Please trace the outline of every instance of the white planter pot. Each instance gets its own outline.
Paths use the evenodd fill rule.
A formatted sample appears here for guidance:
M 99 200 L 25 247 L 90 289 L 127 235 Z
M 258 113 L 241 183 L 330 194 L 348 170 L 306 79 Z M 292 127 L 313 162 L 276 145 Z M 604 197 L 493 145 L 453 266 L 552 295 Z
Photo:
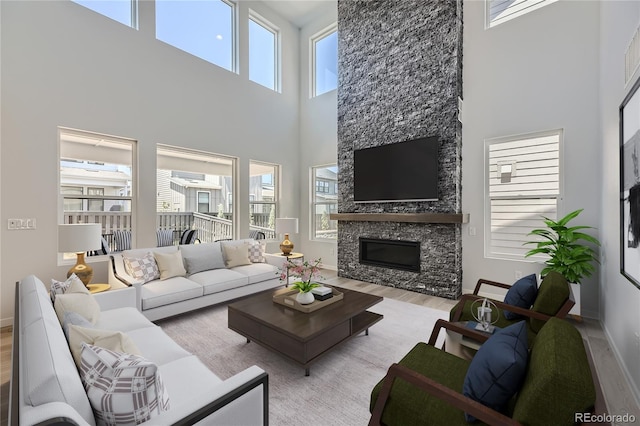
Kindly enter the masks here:
M 296 296 L 296 301 L 302 305 L 311 304 L 315 299 L 312 293 L 310 292 L 299 292 Z
M 575 304 L 569 312 L 570 316 L 571 315 L 581 316 L 581 302 L 580 304 L 581 298 L 580 299 L 581 291 L 581 284 L 577 283 L 570 283 L 571 290 L 573 294 L 574 298 Z

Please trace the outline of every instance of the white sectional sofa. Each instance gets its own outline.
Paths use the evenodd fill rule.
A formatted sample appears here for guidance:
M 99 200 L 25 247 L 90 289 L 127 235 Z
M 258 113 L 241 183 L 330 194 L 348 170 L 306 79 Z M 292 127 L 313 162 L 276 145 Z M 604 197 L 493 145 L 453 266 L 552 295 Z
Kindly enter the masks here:
M 135 287 L 129 287 L 93 295 L 85 294 L 97 310 L 92 328 L 99 330 L 116 330 L 122 332 L 134 343 L 139 355 L 156 366 L 162 383 L 168 399 L 169 410 L 157 413 L 142 424 L 152 425 L 266 425 L 268 421 L 268 375 L 261 369 L 254 365 L 225 380 L 221 380 L 196 357 L 179 346 L 157 326 L 144 317 L 135 307 Z M 95 402 L 89 400 L 79 373 L 83 368 L 77 368 L 59 320 L 58 299 L 55 310 L 46 286 L 36 276 L 28 276 L 16 285 L 16 298 L 13 339 L 12 370 L 9 425 L 61 424 L 96 425 Z M 83 346 L 83 367 L 87 348 Z
M 244 239 L 231 241 L 163 247 L 135 249 L 112 254 L 109 270 L 109 282 L 113 288 L 127 286 L 135 287 L 136 306 L 147 318 L 153 321 L 284 285 L 278 277 L 278 268 L 283 266 L 284 257 L 264 253 L 264 242 L 259 240 Z M 155 258 L 161 276 L 153 279 L 153 274 L 142 277 L 140 271 L 132 272 L 131 259 L 137 259 L 137 264 L 144 262 L 145 256 L 148 268 Z M 180 258 L 184 269 L 180 270 L 175 264 L 176 258 Z M 164 270 L 163 275 L 163 263 L 170 264 Z

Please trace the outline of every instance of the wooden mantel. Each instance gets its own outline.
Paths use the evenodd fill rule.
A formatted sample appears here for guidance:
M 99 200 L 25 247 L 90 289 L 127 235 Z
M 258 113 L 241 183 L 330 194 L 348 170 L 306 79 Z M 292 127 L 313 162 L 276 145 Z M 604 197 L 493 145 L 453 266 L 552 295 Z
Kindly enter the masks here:
M 346 221 L 361 221 L 384 222 L 430 223 L 442 223 L 457 224 L 468 223 L 469 219 L 469 214 L 462 213 L 458 214 L 452 213 L 367 213 L 333 213 L 329 215 L 331 220 Z

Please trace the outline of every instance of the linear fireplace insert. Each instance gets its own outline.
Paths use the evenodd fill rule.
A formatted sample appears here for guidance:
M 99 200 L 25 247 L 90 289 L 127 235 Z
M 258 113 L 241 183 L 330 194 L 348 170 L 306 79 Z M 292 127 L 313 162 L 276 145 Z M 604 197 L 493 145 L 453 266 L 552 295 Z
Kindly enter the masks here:
M 365 238 L 361 237 L 359 240 L 359 259 L 360 263 L 370 265 L 391 268 L 416 272 L 420 272 L 420 242 L 414 241 L 393 240 Z

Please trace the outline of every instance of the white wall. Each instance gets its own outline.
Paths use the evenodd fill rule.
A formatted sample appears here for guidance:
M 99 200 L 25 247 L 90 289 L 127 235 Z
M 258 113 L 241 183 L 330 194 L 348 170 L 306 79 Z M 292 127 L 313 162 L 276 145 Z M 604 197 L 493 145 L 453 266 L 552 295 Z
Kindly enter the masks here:
M 309 68 L 311 64 L 309 38 L 337 21 L 337 2 L 335 7 L 327 11 L 300 30 L 300 153 L 299 172 L 302 184 L 300 190 L 300 233 L 297 237 L 300 244 L 300 250 L 297 245 L 294 250 L 304 252 L 306 260 L 322 259 L 322 263 L 326 268 L 337 269 L 337 245 L 335 240 L 329 241 L 312 240 L 311 219 L 311 192 L 310 167 L 337 163 L 337 89 L 310 99 L 310 72 Z
M 601 180 L 598 81 L 599 2 L 556 2 L 488 30 L 484 30 L 484 2 L 464 1 L 463 89 L 464 97 L 462 159 L 462 211 L 470 214 L 470 223 L 463 226 L 463 292 L 471 292 L 478 278 L 487 278 L 508 283 L 514 282 L 516 270 L 526 274 L 540 272 L 541 266 L 532 262 L 489 259 L 484 255 L 485 190 L 484 139 L 564 128 L 564 143 L 562 169 L 564 173 L 564 197 L 560 206 L 560 215 L 583 207 L 584 210 L 574 223 L 599 227 L 601 206 L 599 190 Z M 589 317 L 598 317 L 599 281 L 597 271 L 592 278 L 584 280 L 582 287 L 582 315 Z M 468 227 L 476 227 L 477 235 L 470 236 Z M 599 239 L 603 233 L 600 228 L 592 233 Z
M 10 324 L 13 313 L 14 283 L 29 274 L 35 274 L 47 283 L 52 278 L 63 279 L 70 265 L 57 265 L 58 189 L 57 126 L 63 126 L 132 138 L 138 141 L 138 173 L 136 230 L 138 247 L 155 247 L 156 209 L 156 143 L 170 144 L 238 157 L 240 161 L 239 200 L 248 200 L 248 171 L 250 159 L 282 164 L 281 215 L 297 216 L 301 177 L 297 166 L 299 155 L 299 59 L 298 29 L 277 16 L 260 2 L 239 2 L 240 74 L 234 74 L 155 39 L 154 2 L 140 2 L 140 30 L 129 28 L 70 1 L 1 2 L 2 94 L 2 122 L 0 248 L 1 291 L 0 316 L 2 326 Z M 282 93 L 276 93 L 248 80 L 247 61 L 247 17 L 249 7 L 280 27 L 282 36 Z M 31 231 L 7 231 L 7 218 L 36 217 L 38 229 Z M 94 282 L 106 281 L 106 262 L 96 263 Z M 239 218 L 249 218 L 248 203 L 240 203 Z M 239 236 L 248 235 L 248 223 L 239 219 Z
M 629 84 L 624 84 L 624 53 L 640 23 L 640 2 L 607 1 L 601 2 L 600 27 L 601 40 L 600 49 L 600 105 L 602 150 L 601 217 L 601 239 L 605 255 L 603 262 L 600 286 L 600 297 L 601 320 L 614 352 L 631 383 L 637 401 L 640 401 L 640 290 L 634 286 L 620 274 L 620 232 L 619 199 L 620 188 L 619 177 L 619 106 L 633 84 L 640 76 L 640 71 L 636 71 Z

